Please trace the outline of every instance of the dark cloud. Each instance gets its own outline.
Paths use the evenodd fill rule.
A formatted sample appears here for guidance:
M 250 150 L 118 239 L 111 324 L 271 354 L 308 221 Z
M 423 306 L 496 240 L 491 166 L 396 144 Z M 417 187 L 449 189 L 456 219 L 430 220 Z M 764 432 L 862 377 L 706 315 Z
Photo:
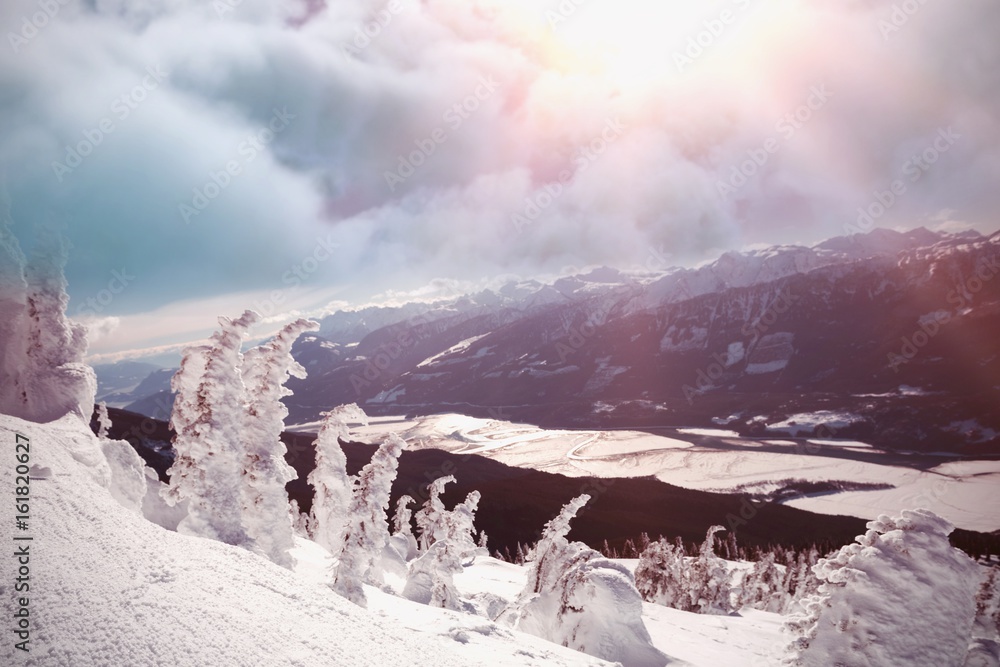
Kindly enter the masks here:
M 77 304 L 105 288 L 113 270 L 131 270 L 137 278 L 102 314 L 119 315 L 157 308 L 176 301 L 294 286 L 288 276 L 326 244 L 337 244 L 336 258 L 319 262 L 297 282 L 304 286 L 348 285 L 345 297 L 358 300 L 386 290 L 410 290 L 437 277 L 471 281 L 506 272 L 536 275 L 570 265 L 640 266 L 663 248 L 678 262 L 692 262 L 747 243 L 806 241 L 842 234 L 877 194 L 902 179 L 906 190 L 875 224 L 913 226 L 951 220 L 993 229 L 1000 172 L 999 5 L 987 0 L 954 3 L 789 1 L 785 3 L 715 2 L 680 16 L 646 15 L 643 2 L 616 3 L 617 32 L 597 0 L 550 28 L 536 3 L 453 0 L 336 3 L 322 10 L 309 3 L 104 1 L 67 3 L 43 23 L 37 2 L 10 2 L 0 12 L 11 52 L 0 61 L 0 162 L 22 234 L 39 222 L 63 224 L 74 249 L 67 272 Z M 590 37 L 639 42 L 660 30 L 662 36 L 640 60 L 608 63 L 578 45 Z M 675 62 L 693 40 L 702 39 L 701 53 L 681 69 Z M 736 17 L 716 38 L 702 35 L 725 11 Z M 933 155 L 913 179 L 914 156 Z M 608 33 L 581 27 L 605 21 Z M 944 148 L 941 132 L 956 138 Z

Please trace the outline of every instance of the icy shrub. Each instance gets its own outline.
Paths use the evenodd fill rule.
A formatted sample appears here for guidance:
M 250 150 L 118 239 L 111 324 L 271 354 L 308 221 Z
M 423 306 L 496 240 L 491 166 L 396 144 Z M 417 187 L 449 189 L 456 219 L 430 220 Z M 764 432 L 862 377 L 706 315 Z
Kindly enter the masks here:
M 546 525 L 543 535 L 529 559 L 530 568 L 527 584 L 517 599 L 499 618 L 520 630 L 602 659 L 637 667 L 666 665 L 668 659 L 652 645 L 650 637 L 642 621 L 642 599 L 636 588 L 634 578 L 627 568 L 604 557 L 598 552 L 579 542 L 568 542 L 566 536 L 570 529 L 570 522 L 580 508 L 589 501 L 589 496 L 581 495 L 568 503 L 556 517 Z
M 693 558 L 686 557 L 681 545 L 673 545 L 663 539 L 648 546 L 640 556 L 640 562 L 636 570 L 636 586 L 646 601 L 690 612 L 712 614 L 728 614 L 735 610 L 730 577 L 725 561 L 714 554 L 715 533 L 725 529 L 721 526 L 711 526 L 697 556 Z
M 801 601 L 804 613 L 789 618 L 785 625 L 793 637 L 783 664 L 805 667 L 827 667 L 834 664 L 864 667 L 936 667 L 964 665 L 971 637 L 975 612 L 975 597 L 979 581 L 978 566 L 966 555 L 949 544 L 948 537 L 954 526 L 927 510 L 913 510 L 894 518 L 884 515 L 867 524 L 868 531 L 832 557 L 821 559 L 813 569 L 821 582 L 818 593 Z
M 450 511 L 446 511 L 439 497 L 447 483 L 455 481 L 453 476 L 437 478 L 429 486 L 429 498 L 423 509 L 417 515 L 417 522 L 421 530 L 421 538 L 428 546 L 417 559 L 411 562 L 403 596 L 414 601 L 434 606 L 475 613 L 474 606 L 460 599 L 453 581 L 454 575 L 462 571 L 464 559 L 481 552 L 473 538 L 475 534 L 474 520 L 480 497 L 479 491 L 472 491 L 465 500 Z
M 290 569 L 293 563 L 289 551 L 293 545 L 293 529 L 289 514 L 289 502 L 285 485 L 298 476 L 285 459 L 286 449 L 280 438 L 288 411 L 280 399 L 292 394 L 284 385 L 290 377 L 305 378 L 305 369 L 291 357 L 291 347 L 303 332 L 319 329 L 319 324 L 310 320 L 299 319 L 288 324 L 271 340 L 248 351 L 243 358 L 242 378 L 247 390 L 246 422 L 244 440 L 242 498 L 244 527 L 259 549 L 275 563 Z
M 51 232 L 43 231 L 39 236 L 36 250 L 29 263 L 25 258 L 12 231 L 7 197 L 0 204 L 0 412 L 35 422 L 50 422 L 71 412 L 86 420 L 92 413 L 97 386 L 94 372 L 83 360 L 87 347 L 86 327 L 67 319 L 65 312 L 69 301 L 64 273 L 68 253 L 65 240 Z
M 449 475 L 440 477 L 431 482 L 428 488 L 428 498 L 423 507 L 416 513 L 415 517 L 419 538 L 419 547 L 421 551 L 427 551 L 436 540 L 438 534 L 442 527 L 441 522 L 446 511 L 443 503 L 440 498 L 446 485 L 456 481 L 454 476 Z
M 334 574 L 333 589 L 346 598 L 364 607 L 366 601 L 362 584 L 382 585 L 381 561 L 389 536 L 386 514 L 389 504 L 391 486 L 397 474 L 398 460 L 406 442 L 393 432 L 386 439 L 373 456 L 372 461 L 360 471 L 356 481 L 342 541 L 343 545 Z
M 306 480 L 315 489 L 310 523 L 314 540 L 334 555 L 339 554 L 343 545 L 343 534 L 352 493 L 352 482 L 346 471 L 346 458 L 340 445 L 340 439 L 349 437 L 348 421 L 358 421 L 367 424 L 367 415 L 355 403 L 340 406 L 324 414 L 324 420 L 315 443 L 315 467 Z
M 260 316 L 253 311 L 247 311 L 235 321 L 224 317 L 219 318 L 221 329 L 213 335 L 210 345 L 193 347 L 186 350 L 180 369 L 172 379 L 172 387 L 177 393 L 171 418 L 174 431 L 175 460 L 169 471 L 170 483 L 164 498 L 171 505 L 188 500 L 188 515 L 179 523 L 178 532 L 208 538 L 234 545 L 251 546 L 252 542 L 243 526 L 241 489 L 243 465 L 246 391 L 241 375 L 243 337 Z
M 409 561 L 417 556 L 418 548 L 415 536 L 413 535 L 411 521 L 412 513 L 408 506 L 414 502 L 413 498 L 408 495 L 403 495 L 398 499 L 395 512 L 393 525 L 394 531 L 391 539 L 399 546 L 397 550 L 404 561 Z

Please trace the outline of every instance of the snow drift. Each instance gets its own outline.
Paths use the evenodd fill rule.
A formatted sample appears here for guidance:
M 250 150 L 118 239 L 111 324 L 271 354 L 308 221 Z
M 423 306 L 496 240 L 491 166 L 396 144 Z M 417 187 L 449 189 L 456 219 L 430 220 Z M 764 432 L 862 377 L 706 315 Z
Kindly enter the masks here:
M 823 582 L 817 594 L 802 601 L 806 613 L 790 618 L 788 625 L 794 637 L 785 664 L 800 667 L 822 667 L 841 664 L 856 667 L 934 667 L 965 665 L 976 614 L 976 598 L 982 574 L 975 562 L 948 542 L 952 524 L 926 510 L 913 510 L 893 519 L 885 514 L 867 524 L 869 530 L 854 543 L 842 547 L 832 558 L 821 559 L 813 570 Z
M 31 464 L 52 469 L 51 475 L 31 481 L 31 629 L 30 654 L 18 658 L 25 664 L 77 667 L 92 665 L 350 665 L 380 667 L 395 665 L 595 665 L 604 663 L 554 647 L 551 653 L 532 648 L 533 657 L 520 652 L 520 641 L 490 641 L 488 648 L 464 644 L 447 635 L 420 633 L 390 624 L 343 599 L 324 586 L 317 586 L 245 549 L 164 530 L 118 502 L 109 490 L 117 471 L 129 465 L 108 465 L 101 443 L 77 417 L 70 415 L 45 426 L 0 415 L 0 440 L 13 444 L 17 431 L 31 438 Z M 13 466 L 0 466 L 0 489 L 13 488 Z M 12 595 L 6 587 L 0 597 L 4 616 L 12 617 Z M 12 643 L 6 640 L 0 650 L 0 664 L 13 664 Z M 11 504 L 4 504 L 4 525 L 12 525 Z

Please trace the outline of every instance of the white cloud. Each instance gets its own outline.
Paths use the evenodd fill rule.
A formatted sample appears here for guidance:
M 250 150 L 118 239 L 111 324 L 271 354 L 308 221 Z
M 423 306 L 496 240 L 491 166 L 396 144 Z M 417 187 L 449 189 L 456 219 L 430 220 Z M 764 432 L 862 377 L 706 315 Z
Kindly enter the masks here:
M 912 226 L 950 208 L 950 218 L 986 229 L 1000 201 L 995 186 L 1000 174 L 999 10 L 994 2 L 928 3 L 895 30 L 884 31 L 894 7 L 888 0 L 846 3 L 798 0 L 760 6 L 735 22 L 680 72 L 673 58 L 732 2 L 710 2 L 676 16 L 668 32 L 656 30 L 670 15 L 641 13 L 644 4 L 589 0 L 600 5 L 550 31 L 538 3 L 491 0 L 402 0 L 402 9 L 352 57 L 343 51 L 387 4 L 377 0 L 333 3 L 304 20 L 309 4 L 243 0 L 220 17 L 211 3 L 176 0 L 71 2 L 0 64 L 5 124 L 0 129 L 0 161 L 22 229 L 52 217 L 65 222 L 75 250 L 68 268 L 72 295 L 80 301 L 104 288 L 110 270 L 124 267 L 137 278 L 107 309 L 122 322 L 95 342 L 102 351 L 134 343 L 158 344 L 150 313 L 188 300 L 232 314 L 245 294 L 290 288 L 323 237 L 335 251 L 297 282 L 304 291 L 342 286 L 338 298 L 357 303 L 380 293 L 407 293 L 439 277 L 477 285 L 501 273 L 553 273 L 567 265 L 642 265 L 653 248 L 665 248 L 678 263 L 693 263 L 721 249 L 841 234 L 877 191 L 885 190 L 944 127 L 953 127 L 962 137 L 917 179 L 878 224 Z M 717 188 L 772 139 L 775 147 L 734 192 L 721 198 Z M 37 4 L 19 1 L 0 9 L 0 28 L 17 34 Z M 212 328 L 201 307 L 191 321 L 179 312 L 167 328 L 178 336 Z M 83 142 L 95 144 L 62 181 L 52 168 Z M 793 121 L 817 85 L 830 89 L 831 97 L 803 121 Z M 390 190 L 385 177 L 417 152 L 421 165 Z M 254 144 L 279 109 L 295 117 L 265 142 Z M 193 204 L 200 192 L 208 205 L 186 224 L 178 207 Z M 533 203 L 539 209 L 531 225 L 519 230 L 511 219 Z M 618 119 L 625 129 L 596 152 L 608 123 Z M 149 67 L 169 73 L 150 87 Z M 660 36 L 654 51 L 642 46 L 651 34 Z

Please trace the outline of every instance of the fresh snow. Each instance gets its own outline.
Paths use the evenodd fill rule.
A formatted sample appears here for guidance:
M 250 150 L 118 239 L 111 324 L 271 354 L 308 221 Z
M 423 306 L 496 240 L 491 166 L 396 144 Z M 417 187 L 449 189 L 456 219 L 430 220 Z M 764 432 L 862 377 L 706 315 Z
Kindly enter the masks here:
M 767 425 L 766 430 L 773 432 L 785 432 L 794 437 L 800 432 L 811 433 L 813 429 L 821 425 L 825 425 L 829 428 L 834 429 L 844 428 L 862 419 L 858 416 L 850 413 L 821 410 L 816 412 L 793 414 L 785 420 Z
M 424 360 L 417 365 L 418 368 L 426 367 L 449 355 L 463 352 L 477 341 L 489 334 L 484 334 L 477 336 L 471 337 L 460 342 L 443 351 Z M 477 357 L 482 355 L 477 353 Z
M 680 428 L 676 431 L 681 434 L 715 437 L 740 437 L 738 433 L 732 430 L 704 428 Z
M 864 442 L 848 440 L 824 439 L 807 439 L 806 442 L 817 445 L 836 447 L 854 450 L 874 450 L 873 446 Z
M 458 589 L 483 615 L 459 613 L 414 603 L 365 584 L 368 608 L 360 608 L 337 595 L 328 587 L 333 559 L 319 544 L 295 537 L 292 572 L 242 548 L 167 530 L 143 518 L 136 506 L 124 507 L 109 491 L 114 476 L 99 441 L 77 417 L 71 415 L 44 425 L 0 415 L 0 438 L 12 443 L 19 432 L 31 438 L 31 461 L 41 476 L 31 484 L 31 653 L 25 664 L 77 667 L 93 665 L 342 665 L 378 667 L 400 665 L 598 666 L 611 664 L 488 620 L 487 611 L 515 599 L 526 583 L 527 568 L 480 556 L 454 578 Z M 763 659 L 782 644 L 779 615 L 754 612 L 732 617 L 700 616 L 642 603 L 642 617 L 656 647 L 681 664 L 704 667 L 777 664 Z M 0 467 L 1 488 L 13 487 L 13 466 Z M 387 589 L 398 593 L 404 581 L 387 572 Z M 0 664 L 11 664 L 12 642 L 4 642 Z M 8 503 L 0 520 L 13 525 L 12 507 Z M 11 595 L 3 595 L 4 614 L 11 618 Z M 618 561 L 633 570 L 635 561 Z
M 78 667 L 93 665 L 174 665 L 216 667 L 220 665 L 341 665 L 381 667 L 392 665 L 603 665 L 602 661 L 511 630 L 496 628 L 486 619 L 451 613 L 380 594 L 369 586 L 372 611 L 362 609 L 330 591 L 325 566 L 309 575 L 291 572 L 241 548 L 165 530 L 115 501 L 108 489 L 111 472 L 98 440 L 72 415 L 44 426 L 0 415 L 0 439 L 13 444 L 16 431 L 31 438 L 31 463 L 52 469 L 52 477 L 31 483 L 31 653 L 26 664 Z M 291 554 L 301 560 L 303 552 L 327 554 L 320 546 L 299 540 Z M 13 466 L 0 466 L 0 488 L 13 489 Z M 0 664 L 12 664 L 13 642 L 4 639 Z M 13 526 L 13 503 L 6 503 L 1 521 Z M 5 618 L 13 616 L 12 595 L 2 595 Z
M 643 602 L 642 617 L 655 646 L 674 660 L 670 665 L 689 665 L 693 667 L 768 667 L 777 665 L 785 640 L 781 630 L 782 615 L 746 609 L 733 616 L 699 615 Z M 489 636 L 513 632 L 479 617 L 427 607 L 366 586 L 369 611 L 385 618 L 385 622 L 420 631 L 452 636 L 464 635 L 473 643 L 482 645 Z M 528 575 L 527 568 L 488 557 L 479 557 L 454 578 L 457 587 L 464 598 L 479 599 L 496 596 L 506 601 L 513 601 L 523 589 Z M 298 560 L 298 573 L 318 586 L 326 582 L 326 571 L 333 559 L 315 543 L 300 539 L 293 553 Z M 529 635 L 514 632 L 523 653 L 524 665 L 553 663 L 529 661 L 567 650 Z M 580 656 L 580 664 L 604 665 L 608 663 L 585 656 Z M 634 572 L 638 559 L 615 559 Z M 386 576 L 387 583 L 399 589 L 403 583 Z
M 959 527 L 986 532 L 1000 530 L 1000 519 L 995 510 L 1000 504 L 1000 461 L 961 461 L 942 464 L 924 472 L 878 465 L 888 475 L 882 481 L 894 484 L 894 488 L 859 491 L 845 491 L 833 494 L 802 497 L 785 502 L 791 506 L 822 514 L 850 515 L 865 518 L 881 512 L 890 514 L 917 507 L 930 509 Z M 851 481 L 857 478 L 840 477 Z

